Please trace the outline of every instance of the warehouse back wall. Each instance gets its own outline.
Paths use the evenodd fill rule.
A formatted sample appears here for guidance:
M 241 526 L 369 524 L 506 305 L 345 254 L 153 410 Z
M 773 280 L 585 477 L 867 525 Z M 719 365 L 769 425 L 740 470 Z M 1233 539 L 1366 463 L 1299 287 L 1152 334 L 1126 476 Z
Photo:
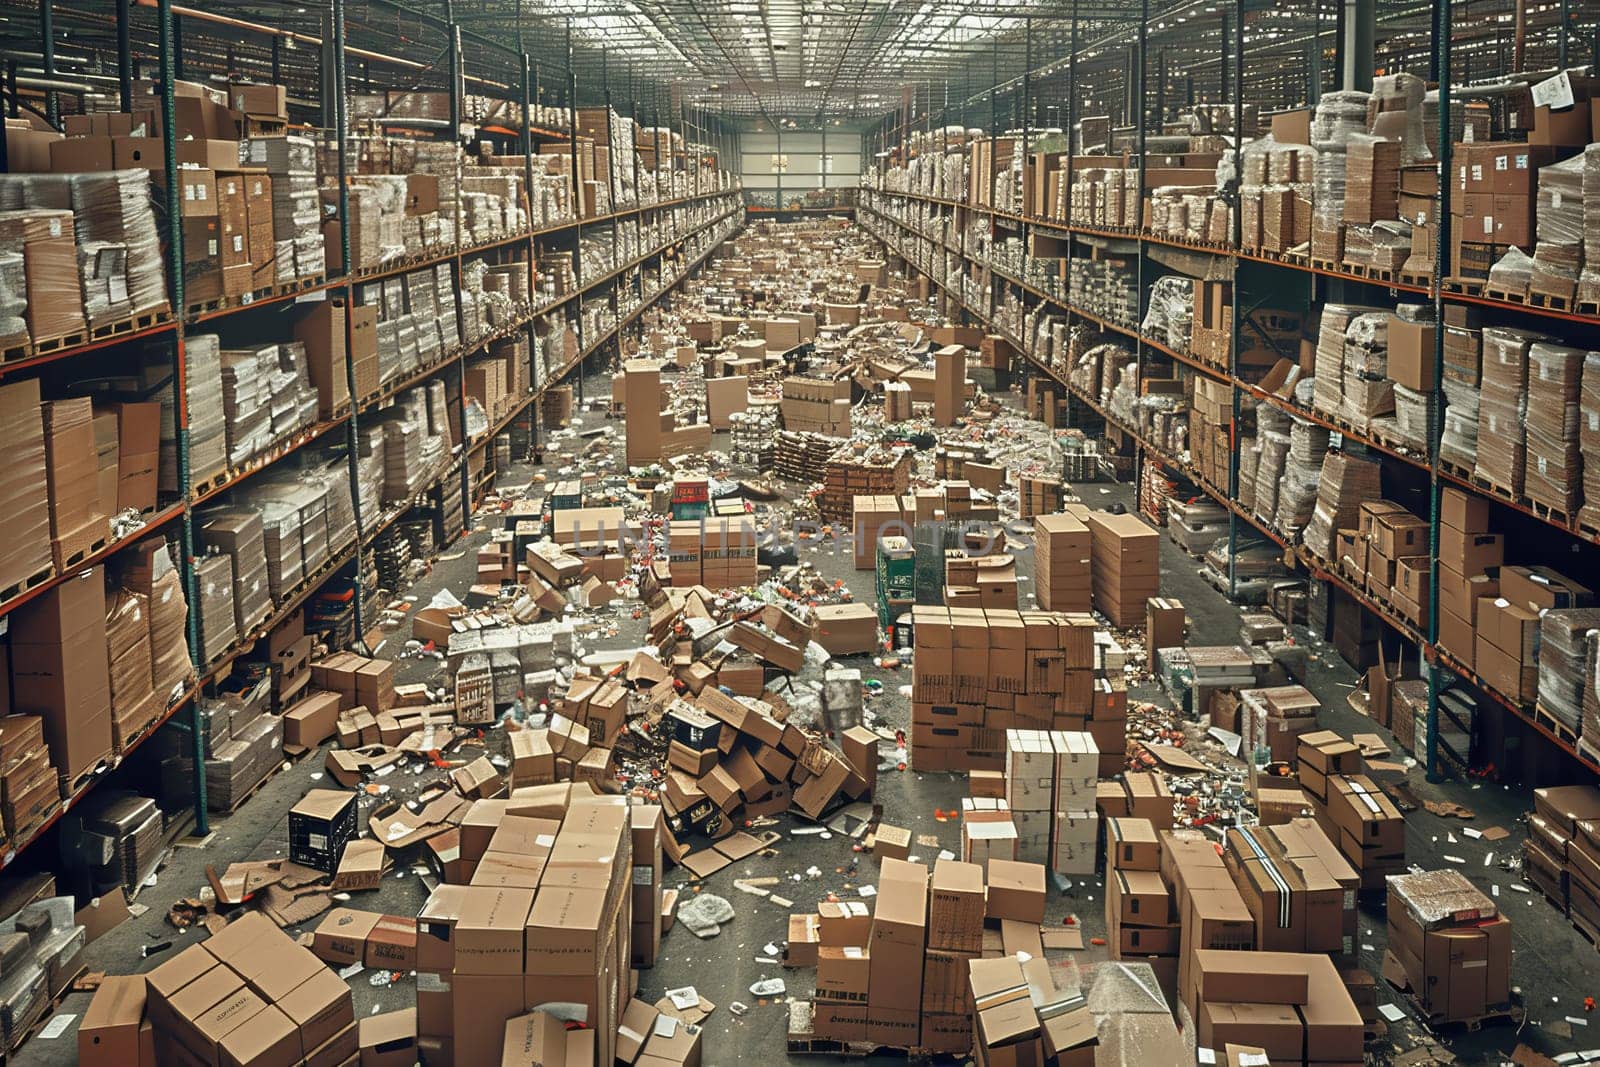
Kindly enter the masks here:
M 819 188 L 849 188 L 859 184 L 861 168 L 860 139 L 855 131 L 831 130 L 824 132 L 785 131 L 781 134 L 746 132 L 741 135 L 739 166 L 745 188 L 756 202 L 774 201 L 781 186 L 785 199 Z

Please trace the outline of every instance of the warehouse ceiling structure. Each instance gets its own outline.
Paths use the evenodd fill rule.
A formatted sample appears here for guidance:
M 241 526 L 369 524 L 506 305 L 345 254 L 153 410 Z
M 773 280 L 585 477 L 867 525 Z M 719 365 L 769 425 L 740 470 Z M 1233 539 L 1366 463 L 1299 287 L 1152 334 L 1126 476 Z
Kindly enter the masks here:
M 1106 115 L 1118 126 L 1131 124 L 1138 107 L 1159 123 L 1197 104 L 1229 102 L 1241 65 L 1245 103 L 1267 109 L 1305 104 L 1349 81 L 1340 40 L 1380 42 L 1354 52 L 1368 70 L 1430 74 L 1435 52 L 1432 6 L 1419 0 L 1361 0 L 1347 9 L 1341 0 L 1055 0 L 633 0 L 347 0 L 342 4 L 352 92 L 380 85 L 443 90 L 450 79 L 452 26 L 460 39 L 457 70 L 466 91 L 514 99 L 519 93 L 522 53 L 530 56 L 535 99 L 551 103 L 638 105 L 641 115 L 677 116 L 715 136 L 730 129 L 925 128 L 937 125 L 1045 129 L 1064 126 L 1073 96 L 1077 115 Z M 0 0 L 0 50 L 6 77 L 26 95 L 51 88 L 95 106 L 117 94 L 121 80 L 150 78 L 157 52 L 156 0 Z M 191 79 L 281 81 L 303 109 L 325 107 L 333 4 L 278 0 L 214 0 L 171 7 L 184 58 L 180 75 Z M 1596 46 L 1596 10 L 1569 0 L 1472 0 L 1471 18 L 1452 29 L 1452 67 L 1459 85 L 1512 69 L 1541 70 L 1588 61 Z M 126 10 L 132 69 L 118 71 L 119 8 Z

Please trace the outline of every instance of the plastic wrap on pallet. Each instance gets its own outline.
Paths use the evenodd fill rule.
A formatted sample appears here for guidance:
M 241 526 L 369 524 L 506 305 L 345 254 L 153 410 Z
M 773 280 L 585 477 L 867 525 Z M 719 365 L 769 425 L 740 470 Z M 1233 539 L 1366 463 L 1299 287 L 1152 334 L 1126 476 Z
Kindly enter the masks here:
M 1582 239 L 1585 261 L 1591 269 L 1600 271 L 1600 143 L 1588 145 L 1581 155 Z
M 1475 475 L 1511 495 L 1520 497 L 1523 487 L 1526 456 L 1525 424 L 1527 409 L 1528 352 L 1534 342 L 1546 339 L 1539 335 L 1509 327 L 1496 326 L 1483 329 L 1483 368 L 1480 395 L 1478 445 Z
M 1580 453 L 1586 458 L 1583 467 L 1583 505 L 1581 513 L 1584 525 L 1590 528 L 1600 528 L 1600 351 L 1591 351 L 1585 356 L 1580 389 Z M 1600 747 L 1600 735 L 1594 741 Z
M 28 338 L 25 314 L 27 307 L 27 293 L 26 274 L 23 256 L 19 251 L 0 251 L 0 346 L 9 347 L 26 342 Z
M 1537 176 L 1537 200 L 1535 220 L 1535 233 L 1538 241 L 1559 244 L 1578 244 L 1583 241 L 1586 204 L 1584 182 L 1587 154 L 1578 156 L 1539 168 Z
M 1404 111 L 1404 129 L 1402 137 L 1402 165 L 1430 161 L 1433 157 L 1425 132 L 1423 104 L 1426 88 L 1424 81 L 1415 75 L 1404 72 L 1375 78 L 1368 108 L 1368 127 L 1372 126 L 1380 113 Z
M 1330 432 L 1324 427 L 1300 418 L 1292 418 L 1289 433 L 1289 450 L 1285 461 L 1283 478 L 1279 484 L 1273 526 L 1286 537 L 1295 538 L 1311 519 L 1317 498 L 1321 472 L 1330 442 Z
M 1304 542 L 1311 551 L 1324 560 L 1331 560 L 1335 531 L 1356 526 L 1359 508 L 1362 502 L 1381 498 L 1380 466 L 1376 460 L 1340 452 L 1328 452 L 1320 476 L 1317 502 L 1304 533 Z
M 1587 353 L 1581 349 L 1538 341 L 1529 347 L 1526 432 L 1527 459 L 1524 491 L 1531 501 L 1571 517 L 1579 501 L 1583 459 L 1580 449 L 1580 419 L 1581 381 Z
M 1433 401 L 1433 394 L 1415 390 L 1396 384 L 1393 389 L 1394 407 L 1393 433 L 1399 442 L 1413 449 L 1425 450 Z
M 1253 511 L 1254 505 L 1255 480 L 1259 469 L 1260 455 L 1259 437 L 1253 436 L 1240 438 L 1238 486 L 1240 506 Z
M 1388 313 L 1367 312 L 1355 316 L 1350 322 L 1345 347 L 1342 415 L 1355 426 L 1364 428 L 1375 418 L 1393 412 L 1393 382 L 1388 379 L 1387 356 L 1387 335 Z
M 1537 707 L 1577 734 L 1583 724 L 1583 710 L 1588 690 L 1595 685 L 1595 679 L 1586 673 L 1588 634 L 1600 629 L 1600 608 L 1549 610 L 1542 615 L 1539 626 L 1538 687 Z
M 1514 246 L 1507 249 L 1504 255 L 1491 266 L 1488 275 L 1488 286 L 1492 289 L 1500 290 L 1520 297 L 1526 295 L 1533 270 L 1533 259 L 1520 249 Z
M 1476 464 L 1480 396 L 1478 387 L 1447 379 L 1443 383 L 1446 407 L 1444 412 L 1440 451 L 1441 461 L 1467 471 L 1472 471 Z
M 185 372 L 186 396 L 190 420 L 189 431 L 189 465 L 191 478 L 197 481 L 221 473 L 227 465 L 227 440 L 220 340 L 216 334 L 202 334 L 188 337 L 185 342 Z M 177 488 L 174 474 L 173 488 Z
M 1322 95 L 1313 116 L 1311 134 L 1312 143 L 1317 152 L 1314 170 L 1314 217 L 1316 221 L 1330 227 L 1336 227 L 1343 219 L 1348 144 L 1352 137 L 1367 132 L 1367 109 L 1370 93 L 1353 90 L 1341 90 Z
M 1176 275 L 1168 275 L 1157 279 L 1152 287 L 1147 311 L 1141 326 L 1141 332 L 1181 352 L 1187 352 L 1191 342 L 1195 279 Z
M 1290 446 L 1289 435 L 1276 429 L 1264 430 L 1259 435 L 1259 459 L 1256 473 L 1253 509 L 1257 516 L 1270 523 L 1275 517 L 1278 506 L 1278 490 L 1283 477 Z
M 127 307 L 130 315 L 166 306 L 167 301 L 166 280 L 152 205 L 150 170 L 123 170 L 67 176 L 76 235 L 81 246 L 97 243 L 123 246 Z

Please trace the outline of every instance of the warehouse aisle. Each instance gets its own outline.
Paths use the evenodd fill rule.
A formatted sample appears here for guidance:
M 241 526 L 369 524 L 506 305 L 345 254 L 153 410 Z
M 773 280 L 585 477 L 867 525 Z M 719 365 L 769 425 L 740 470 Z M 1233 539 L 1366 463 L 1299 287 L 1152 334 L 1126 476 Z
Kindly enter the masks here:
M 679 923 L 664 941 L 661 963 L 640 975 L 640 995 L 649 1001 L 691 984 L 716 1007 L 706 1021 L 706 1064 L 745 1062 L 757 1049 L 762 1059 L 779 1060 L 788 1019 L 785 997 L 757 996 L 749 988 L 761 979 L 784 978 L 788 998 L 809 995 L 814 971 L 779 968 L 788 910 L 735 888 L 736 879 L 779 879 L 769 890 L 794 900 L 800 911 L 833 894 L 851 900 L 876 882 L 877 861 L 842 834 L 794 834 L 804 824 L 786 814 L 772 824 L 783 835 L 772 855 L 759 854 L 696 883 L 681 868 L 669 872 L 667 886 L 681 889 L 680 904 L 700 891 L 723 896 L 737 913 L 717 937 L 701 941 Z M 1475 811 L 1472 821 L 1444 820 L 1423 810 L 1408 814 L 1407 861 L 1427 869 L 1456 865 L 1497 900 L 1514 921 L 1517 977 L 1538 976 L 1539 994 L 1520 1039 L 1552 1055 L 1587 1043 L 1554 1038 L 1543 1024 L 1582 1012 L 1581 999 L 1592 991 L 1593 950 L 1537 893 L 1518 892 L 1518 876 L 1500 865 L 1515 856 L 1523 830 L 1517 818 L 1532 805 L 1526 793 L 1490 785 L 1428 786 L 1413 769 L 1407 783 L 1420 800 L 1452 800 Z M 280 857 L 287 852 L 287 811 L 303 792 L 325 783 L 320 750 L 276 776 L 234 817 L 219 820 L 205 848 L 183 848 L 137 902 L 148 910 L 99 940 L 87 950 L 89 970 L 116 973 L 151 969 L 197 935 L 175 932 L 164 917 L 173 902 L 201 894 L 207 864 Z M 960 821 L 939 814 L 958 810 L 967 789 L 965 775 L 885 771 L 876 797 L 887 821 L 913 831 L 912 857 L 931 861 L 941 849 L 960 850 Z M 1166 538 L 1161 541 L 1162 593 L 1182 600 L 1189 613 L 1192 641 L 1210 644 L 1237 641 L 1239 611 L 1199 577 L 1197 563 Z M 1323 701 L 1322 723 L 1344 733 L 1372 731 L 1372 724 L 1344 704 L 1356 678 L 1331 649 L 1312 644 L 1307 684 Z M 1097 878 L 1051 891 L 1046 925 L 1074 919 L 1087 943 L 1071 960 L 1082 970 L 1105 958 L 1105 949 L 1091 942 L 1105 932 L 1102 896 Z M 420 605 L 445 588 L 463 599 L 474 578 L 474 551 L 497 516 L 485 511 L 465 540 L 450 547 L 411 593 Z M 862 656 L 848 661 L 884 687 L 867 710 L 885 730 L 909 729 L 909 665 L 885 670 Z M 352 894 L 355 908 L 414 915 L 428 894 L 418 868 L 404 863 L 386 877 L 378 891 Z M 391 984 L 368 969 L 350 978 L 358 1017 L 414 1002 L 412 974 Z M 872 572 L 855 570 L 848 547 L 809 549 L 801 558 L 870 601 Z M 638 644 L 643 626 L 628 606 L 590 614 L 607 634 L 585 642 L 589 648 L 631 648 Z M 1449 1044 L 1463 1063 L 1509 1053 L 1518 1039 L 1511 1029 L 1490 1027 Z M 1362 909 L 1360 963 L 1375 975 L 1382 964 L 1383 915 L 1369 906 Z M 60 1039 L 29 1042 L 17 1062 L 56 1065 L 75 1061 L 71 1028 Z M 564 450 L 587 444 L 570 433 L 553 442 L 544 468 L 518 466 L 502 475 L 502 485 L 519 485 L 536 473 L 554 479 Z M 373 806 L 413 792 L 436 774 L 399 774 L 375 780 L 385 795 L 361 797 L 363 823 Z M 1409 1016 L 1376 1045 L 1381 1063 L 1418 1044 L 1420 1029 Z M 1091 505 L 1132 504 L 1131 487 L 1086 483 L 1074 488 Z M 438 660 L 403 659 L 398 682 L 438 682 L 444 677 Z M 1025 592 L 1033 573 L 1032 547 L 1012 537 Z M 620 424 L 593 410 L 583 413 L 581 429 L 612 428 L 620 451 Z M 378 654 L 397 656 L 409 628 L 390 635 Z M 609 395 L 609 378 L 597 375 L 586 384 L 589 397 Z M 494 729 L 485 740 L 491 755 L 503 751 L 504 734 Z M 1512 836 L 1492 842 L 1468 835 L 1501 827 Z M 1141 684 L 1133 695 L 1167 704 L 1165 696 Z M 139 964 L 141 951 L 164 942 L 174 946 Z M 64 1010 L 81 1013 L 89 998 L 77 994 Z M 726 449 L 726 435 L 717 435 L 713 449 Z M 1380 1004 L 1398 999 L 1380 987 Z M 454 759 L 477 754 L 468 746 Z M 817 1062 L 788 1056 L 786 1063 Z

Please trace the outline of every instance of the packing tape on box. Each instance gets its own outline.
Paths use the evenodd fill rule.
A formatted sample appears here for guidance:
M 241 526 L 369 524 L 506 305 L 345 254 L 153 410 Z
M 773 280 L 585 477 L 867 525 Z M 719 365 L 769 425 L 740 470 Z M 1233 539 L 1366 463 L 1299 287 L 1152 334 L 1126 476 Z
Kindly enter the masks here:
M 1278 929 L 1288 929 L 1291 925 L 1291 889 L 1274 862 L 1266 853 L 1251 831 L 1240 827 L 1238 834 L 1249 846 L 1256 859 L 1260 862 L 1277 889 L 1279 894 L 1278 917 Z

